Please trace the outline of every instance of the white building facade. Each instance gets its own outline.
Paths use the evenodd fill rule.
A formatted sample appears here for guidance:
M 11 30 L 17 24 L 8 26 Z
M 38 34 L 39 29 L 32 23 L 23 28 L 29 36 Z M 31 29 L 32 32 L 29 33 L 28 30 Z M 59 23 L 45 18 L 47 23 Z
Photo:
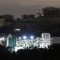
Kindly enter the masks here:
M 51 39 L 52 41 L 51 36 L 49 33 L 43 33 L 42 32 L 41 37 L 33 38 L 32 36 L 32 39 L 26 39 L 28 38 L 23 39 L 20 37 L 16 38 L 16 45 L 14 47 L 16 52 L 18 49 L 28 49 L 26 48 L 31 49 L 35 48 L 33 47 L 42 48 L 47 48 L 52 44 Z M 9 38 L 7 41 L 7 46 L 9 46 L 9 40 L 8 42 Z M 7 36 L 7 38 L 8 38 L 8 37 Z

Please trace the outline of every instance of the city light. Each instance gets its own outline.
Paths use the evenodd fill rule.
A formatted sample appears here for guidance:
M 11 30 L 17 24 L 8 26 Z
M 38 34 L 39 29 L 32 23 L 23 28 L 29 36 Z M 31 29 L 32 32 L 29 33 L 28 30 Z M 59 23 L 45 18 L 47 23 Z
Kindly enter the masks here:
M 5 39 L 6 38 L 2 37 L 1 36 L 0 41 L 4 41 Z
M 44 16 L 43 14 L 42 16 Z
M 27 39 L 27 37 L 25 36 L 23 36 L 23 39 Z
M 33 39 L 35 37 L 31 36 L 30 38 Z
M 43 33 L 42 32 L 41 37 L 34 38 L 34 36 L 29 36 L 31 38 L 27 38 L 29 37 L 25 35 L 21 36 L 23 37 L 18 37 L 16 41 L 15 52 L 16 52 L 20 49 L 28 49 L 26 48 L 31 49 L 35 48 L 33 47 L 42 48 L 50 48 L 47 46 L 50 46 L 52 42 L 51 43 L 51 37 L 49 33 Z M 6 40 L 9 41 L 9 40 L 10 39 Z M 49 36 L 50 38 L 48 38 Z M 9 42 L 7 43 L 9 44 Z M 23 38 L 23 39 L 22 40 L 22 38 Z M 10 43 L 11 43 L 11 42 L 10 41 Z M 11 45 L 9 45 L 9 46 L 10 46 Z M 13 45 L 12 46 L 13 48 Z
M 21 29 L 17 28 L 13 31 L 21 31 L 19 30 Z
M 16 52 L 20 49 L 25 49 L 22 47 L 15 47 L 15 52 Z

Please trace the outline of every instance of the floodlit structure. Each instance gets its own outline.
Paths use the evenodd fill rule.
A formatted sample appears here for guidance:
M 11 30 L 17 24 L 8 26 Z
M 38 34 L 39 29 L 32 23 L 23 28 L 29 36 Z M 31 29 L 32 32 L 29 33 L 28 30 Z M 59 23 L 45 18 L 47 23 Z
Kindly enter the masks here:
M 41 37 L 34 38 L 33 36 L 30 36 L 30 39 L 27 38 L 27 36 L 23 36 L 23 39 L 22 37 L 18 37 L 14 40 L 12 37 L 8 37 L 7 43 L 8 42 L 7 46 L 9 46 L 15 49 L 16 52 L 18 49 L 33 49 L 34 47 L 41 48 L 47 48 L 52 44 L 51 39 L 51 37 L 49 33 L 43 33 L 42 32 Z M 13 39 L 10 39 L 11 38 Z
M 4 45 L 5 40 L 6 41 L 5 37 L 0 37 L 0 45 Z
M 40 44 L 41 49 L 42 48 L 48 48 L 48 46 L 50 46 L 52 42 L 51 41 L 51 37 L 49 33 L 42 33 L 41 36 L 41 42 L 43 44 Z

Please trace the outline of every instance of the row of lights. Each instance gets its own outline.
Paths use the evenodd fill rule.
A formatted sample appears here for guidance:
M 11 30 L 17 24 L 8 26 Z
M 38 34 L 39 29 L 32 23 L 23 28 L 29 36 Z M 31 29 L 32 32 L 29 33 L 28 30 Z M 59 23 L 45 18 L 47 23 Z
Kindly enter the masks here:
M 23 39 L 27 39 L 27 36 L 23 36 Z M 30 39 L 34 39 L 34 36 L 30 36 Z

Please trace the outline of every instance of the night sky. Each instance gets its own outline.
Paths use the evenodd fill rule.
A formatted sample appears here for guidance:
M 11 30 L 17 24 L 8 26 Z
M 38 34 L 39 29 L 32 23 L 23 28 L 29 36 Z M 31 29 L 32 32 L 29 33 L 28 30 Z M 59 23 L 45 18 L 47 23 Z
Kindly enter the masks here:
M 42 8 L 51 6 L 54 7 L 60 7 L 60 0 L 0 0 L 0 15 L 7 14 L 11 14 L 15 16 L 16 17 L 20 17 L 20 15 L 25 14 L 36 14 L 37 12 L 41 12 L 42 10 Z
M 49 7 L 59 7 L 60 9 L 60 0 L 0 0 L 0 15 L 9 14 L 11 14 L 15 16 L 15 17 L 19 17 L 24 14 L 37 14 L 37 12 L 42 12 L 42 8 Z M 58 43 L 59 42 L 60 43 L 59 39 L 60 41 L 60 38 L 58 38 L 58 41 L 56 40 L 52 42 L 57 42 Z

